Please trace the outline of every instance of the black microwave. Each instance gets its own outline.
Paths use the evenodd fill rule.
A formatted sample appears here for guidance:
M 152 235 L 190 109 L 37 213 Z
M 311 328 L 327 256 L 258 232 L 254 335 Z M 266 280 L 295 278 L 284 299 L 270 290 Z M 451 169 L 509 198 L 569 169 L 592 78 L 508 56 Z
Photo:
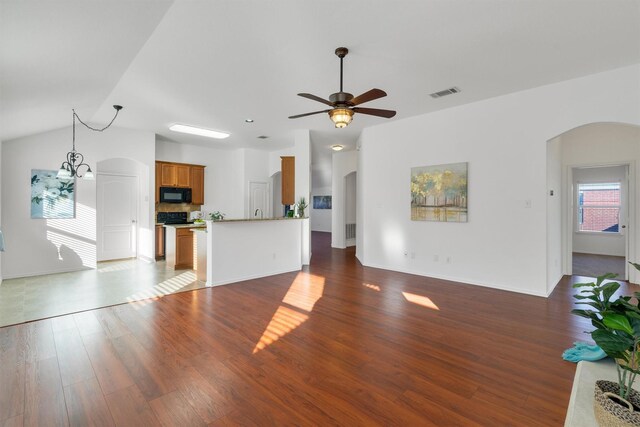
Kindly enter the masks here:
M 188 188 L 164 187 L 160 187 L 160 198 L 159 202 L 164 203 L 191 203 L 192 199 L 192 189 Z

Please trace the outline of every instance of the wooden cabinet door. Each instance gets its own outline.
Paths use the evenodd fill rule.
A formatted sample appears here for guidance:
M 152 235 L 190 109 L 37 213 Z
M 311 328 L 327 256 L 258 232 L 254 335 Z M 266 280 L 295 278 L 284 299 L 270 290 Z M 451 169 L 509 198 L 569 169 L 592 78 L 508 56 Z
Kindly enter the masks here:
M 165 187 L 175 187 L 177 182 L 176 165 L 168 163 L 161 163 L 161 173 L 160 186 Z
M 165 240 L 164 227 L 162 226 L 156 226 L 156 246 L 155 255 L 156 259 L 163 258 L 165 255 L 165 249 L 164 238 Z
M 193 233 L 188 229 L 180 229 L 179 227 L 176 231 L 176 269 L 183 268 L 193 268 Z
M 191 166 L 191 177 L 192 199 L 192 205 L 204 205 L 204 167 L 196 166 Z
M 189 165 L 175 164 L 176 176 L 176 187 L 191 188 L 190 166 Z
M 281 159 L 282 197 L 282 205 L 291 205 L 295 203 L 295 156 L 282 156 Z
M 156 162 L 155 167 L 155 203 L 158 204 L 160 200 L 160 190 L 162 178 L 162 170 L 161 163 Z

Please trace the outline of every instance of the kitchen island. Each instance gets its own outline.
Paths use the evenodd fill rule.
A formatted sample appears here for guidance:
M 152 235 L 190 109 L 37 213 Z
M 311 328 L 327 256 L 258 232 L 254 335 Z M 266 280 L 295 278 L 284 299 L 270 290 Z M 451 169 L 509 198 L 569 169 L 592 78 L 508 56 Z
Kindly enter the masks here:
M 206 286 L 215 286 L 293 271 L 298 271 L 310 261 L 310 227 L 308 218 L 271 218 L 267 219 L 235 219 L 212 221 L 206 221 Z
M 165 238 L 165 258 L 167 267 L 173 269 L 192 269 L 194 265 L 193 253 L 194 255 L 194 243 L 192 229 L 203 228 L 207 226 L 203 223 L 201 224 L 164 224 L 166 233 Z

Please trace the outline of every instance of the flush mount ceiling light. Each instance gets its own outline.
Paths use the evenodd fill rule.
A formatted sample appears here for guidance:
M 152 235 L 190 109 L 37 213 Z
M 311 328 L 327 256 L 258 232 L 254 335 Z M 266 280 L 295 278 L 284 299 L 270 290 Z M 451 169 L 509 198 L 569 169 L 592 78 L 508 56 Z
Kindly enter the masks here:
M 245 122 L 248 123 L 253 123 L 254 121 L 253 119 L 249 118 L 245 119 Z
M 73 118 L 72 151 L 68 152 L 66 161 L 62 163 L 57 175 L 58 178 L 69 179 L 74 177 L 87 179 L 89 180 L 94 179 L 94 175 L 89 165 L 84 162 L 84 156 L 80 153 L 76 151 L 75 144 L 75 131 L 76 119 L 87 128 L 93 131 L 101 132 L 110 127 L 117 117 L 119 112 L 123 107 L 119 105 L 113 105 L 113 108 L 117 111 L 109 124 L 103 128 L 100 129 L 92 127 L 83 122 L 72 108 Z M 82 175 L 80 168 L 86 167 L 86 171 Z
M 230 136 L 229 133 L 212 130 L 203 128 L 186 125 L 180 124 L 174 124 L 168 128 L 173 131 L 207 137 L 218 139 L 224 139 Z
M 343 150 L 344 147 L 343 146 L 339 144 L 336 144 L 331 146 L 332 150 L 336 151 L 340 151 Z
M 299 93 L 298 96 L 320 102 L 333 108 L 291 116 L 288 119 L 294 119 L 322 113 L 328 113 L 336 128 L 344 128 L 350 124 L 355 113 L 365 114 L 379 117 L 390 118 L 394 117 L 396 112 L 392 110 L 387 110 L 371 108 L 363 108 L 358 105 L 381 98 L 387 95 L 383 90 L 374 88 L 356 97 L 349 93 L 343 91 L 343 59 L 349 52 L 346 47 L 338 47 L 335 51 L 336 56 L 340 58 L 340 91 L 329 96 L 329 100 L 324 99 L 315 95 L 307 93 Z

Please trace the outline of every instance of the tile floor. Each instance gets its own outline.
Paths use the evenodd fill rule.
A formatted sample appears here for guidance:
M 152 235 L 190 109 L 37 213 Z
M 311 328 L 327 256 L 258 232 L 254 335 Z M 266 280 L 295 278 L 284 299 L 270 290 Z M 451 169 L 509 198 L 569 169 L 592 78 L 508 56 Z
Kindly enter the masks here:
M 166 269 L 164 261 L 153 263 L 133 259 L 98 263 L 98 269 L 4 280 L 0 286 L 0 327 L 45 318 L 155 297 L 188 290 L 203 288 L 205 284 L 196 280 L 196 273 L 192 270 L 178 270 Z

